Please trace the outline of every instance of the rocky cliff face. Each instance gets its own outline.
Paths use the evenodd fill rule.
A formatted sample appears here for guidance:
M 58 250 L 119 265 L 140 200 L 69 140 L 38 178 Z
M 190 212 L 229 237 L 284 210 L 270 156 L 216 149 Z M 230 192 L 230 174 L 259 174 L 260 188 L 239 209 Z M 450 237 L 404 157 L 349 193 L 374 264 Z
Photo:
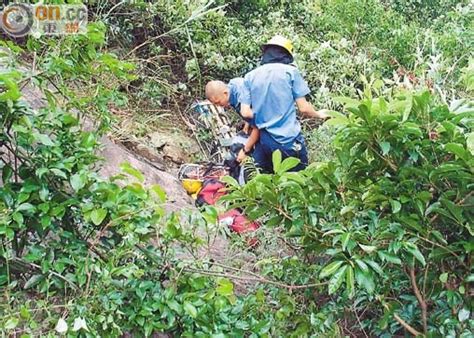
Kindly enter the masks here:
M 102 137 L 101 142 L 103 147 L 100 154 L 104 159 L 104 163 L 99 172 L 103 177 L 109 177 L 120 173 L 120 164 L 124 162 L 129 162 L 135 168 L 142 172 L 145 177 L 145 184 L 149 185 L 156 184 L 160 185 L 167 192 L 167 202 L 165 206 L 165 210 L 172 211 L 192 206 L 193 201 L 186 193 L 181 185 L 180 181 L 174 176 L 160 169 L 150 161 L 143 158 L 138 157 L 121 145 L 116 144 L 106 137 Z
M 167 202 L 165 206 L 165 210 L 172 211 L 193 206 L 193 200 L 188 196 L 175 176 L 160 169 L 162 167 L 160 163 L 155 164 L 151 161 L 133 153 L 123 146 L 115 143 L 109 137 L 105 136 L 101 138 L 102 147 L 98 154 L 103 158 L 103 164 L 98 168 L 98 172 L 105 178 L 113 176 L 120 173 L 120 164 L 124 162 L 128 162 L 135 168 L 141 171 L 146 178 L 145 185 L 157 184 L 161 186 L 167 194 Z M 22 90 L 24 100 L 34 109 L 38 109 L 45 105 L 45 101 L 40 92 L 31 87 L 27 86 Z M 94 124 L 89 120 L 83 117 L 82 124 L 84 129 L 94 129 Z

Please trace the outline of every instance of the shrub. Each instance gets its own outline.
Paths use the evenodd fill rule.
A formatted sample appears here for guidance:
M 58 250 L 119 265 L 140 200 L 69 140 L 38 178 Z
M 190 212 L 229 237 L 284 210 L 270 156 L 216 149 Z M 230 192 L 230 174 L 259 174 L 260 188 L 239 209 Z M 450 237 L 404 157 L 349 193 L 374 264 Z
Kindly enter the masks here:
M 338 115 L 330 123 L 341 125 L 335 140 L 337 160 L 312 165 L 301 173 L 286 172 L 299 161 L 291 158 L 282 161 L 278 152 L 273 155 L 275 175 L 258 175 L 242 188 L 238 188 L 227 198 L 233 206 L 241 206 L 253 218 L 265 219 L 266 226 L 283 226 L 288 237 L 296 237 L 300 246 L 299 255 L 310 259 L 308 279 L 317 276 L 327 283 L 327 293 L 342 311 L 351 302 L 354 315 L 364 328 L 374 335 L 397 335 L 401 329 L 430 335 L 469 336 L 473 324 L 469 317 L 471 302 L 468 291 L 472 276 L 470 272 L 473 212 L 470 206 L 474 199 L 472 195 L 474 152 L 469 141 L 472 137 L 472 110 L 455 108 L 437 104 L 429 92 L 416 93 L 402 92 L 392 98 L 378 97 L 366 97 L 361 100 L 343 99 L 348 115 Z M 286 277 L 291 279 L 302 276 L 298 274 Z

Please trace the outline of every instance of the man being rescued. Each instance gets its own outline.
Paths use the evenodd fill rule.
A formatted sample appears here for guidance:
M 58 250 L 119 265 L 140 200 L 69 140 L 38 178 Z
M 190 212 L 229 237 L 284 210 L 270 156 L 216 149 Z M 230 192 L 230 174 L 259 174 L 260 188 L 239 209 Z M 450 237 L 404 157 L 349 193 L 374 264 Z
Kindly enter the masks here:
M 232 106 L 252 125 L 252 131 L 248 141 L 239 155 L 239 160 L 243 160 L 251 151 L 254 145 L 253 157 L 257 166 L 265 173 L 273 173 L 272 155 L 274 151 L 281 150 L 282 158 L 295 157 L 300 159 L 300 163 L 292 171 L 298 171 L 304 169 L 308 164 L 308 156 L 304 138 L 301 132 L 301 127 L 296 115 L 295 102 L 298 109 L 303 116 L 320 118 L 324 119 L 330 117 L 323 111 L 316 111 L 304 97 L 310 93 L 309 87 L 298 70 L 293 64 L 292 45 L 291 41 L 281 36 L 276 36 L 263 46 L 262 65 L 245 75 L 244 79 L 239 78 L 231 80 L 228 85 L 219 81 L 211 81 L 206 87 L 206 95 L 213 104 L 224 106 Z
M 240 116 L 241 108 L 241 101 L 244 83 L 244 78 L 234 78 L 227 84 L 221 81 L 216 80 L 208 82 L 205 89 L 207 99 L 214 104 L 226 108 L 232 107 Z M 259 131 L 255 126 L 253 118 L 245 119 L 244 132 L 249 135 L 246 143 L 238 154 L 237 159 L 238 162 L 242 162 L 252 151 L 259 138 Z

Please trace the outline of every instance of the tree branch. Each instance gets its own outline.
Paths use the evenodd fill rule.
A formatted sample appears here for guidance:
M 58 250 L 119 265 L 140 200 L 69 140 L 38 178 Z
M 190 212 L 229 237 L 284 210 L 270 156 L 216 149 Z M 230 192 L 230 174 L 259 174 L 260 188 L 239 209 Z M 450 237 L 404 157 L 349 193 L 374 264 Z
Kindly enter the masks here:
M 150 38 L 139 45 L 135 47 L 124 56 L 127 58 L 138 50 L 151 43 L 163 37 L 171 34 L 177 31 L 187 24 L 211 12 L 227 7 L 227 4 L 206 10 L 214 1 L 211 1 L 201 9 L 193 14 L 186 20 L 182 23 L 167 32 L 161 34 Z
M 395 313 L 393 314 L 396 321 L 401 325 L 409 332 L 415 337 L 421 335 L 421 332 L 418 331 L 411 326 L 400 317 L 396 314 Z
M 42 272 L 42 267 L 34 263 L 30 262 L 28 262 L 20 258 L 16 257 L 13 258 L 8 260 L 15 270 L 22 273 L 26 273 L 32 270 L 34 270 Z M 79 289 L 77 285 L 73 282 L 64 276 L 54 271 L 50 270 L 49 271 L 45 273 L 59 278 L 63 280 L 68 283 L 71 287 L 77 290 Z M 0 261 L 6 261 L 6 259 L 2 257 L 1 256 Z
M 427 321 L 427 305 L 425 300 L 418 287 L 416 280 L 416 276 L 414 267 L 409 267 L 409 272 L 412 288 L 416 297 L 421 308 L 421 312 L 423 327 L 424 334 L 426 335 L 428 330 Z
M 410 325 L 408 323 L 395 313 L 393 313 L 393 315 L 396 321 L 404 328 L 414 336 L 416 337 L 417 336 L 422 335 L 422 333 L 418 331 Z M 383 306 L 389 311 L 391 311 L 389 305 L 382 302 Z
M 328 284 L 328 282 L 317 283 L 301 285 L 290 285 L 267 279 L 261 276 L 257 277 L 244 276 L 234 275 L 222 272 L 218 272 L 207 270 L 202 270 L 190 268 L 185 268 L 184 271 L 194 273 L 211 276 L 228 278 L 231 279 L 237 279 L 245 281 L 250 281 L 259 282 L 267 284 L 271 284 L 279 287 L 288 289 L 291 293 L 293 290 L 300 289 L 311 288 L 323 286 Z

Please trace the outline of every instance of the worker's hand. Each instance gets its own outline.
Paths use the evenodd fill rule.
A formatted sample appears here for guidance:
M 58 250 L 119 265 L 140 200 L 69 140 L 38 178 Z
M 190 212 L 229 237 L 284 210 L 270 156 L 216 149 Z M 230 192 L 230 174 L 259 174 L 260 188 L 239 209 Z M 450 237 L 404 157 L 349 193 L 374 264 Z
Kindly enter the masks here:
M 243 104 L 242 102 L 241 107 L 240 115 L 244 118 L 247 119 L 253 118 L 253 112 L 249 105 Z
M 240 163 L 244 163 L 243 162 L 247 157 L 247 156 L 242 148 L 239 152 L 236 160 Z
M 245 122 L 243 127 L 242 129 L 245 134 L 249 134 L 250 128 L 250 126 L 248 122 Z
M 322 109 L 318 111 L 317 112 L 317 117 L 324 120 L 329 119 L 331 116 L 328 114 L 329 110 L 327 109 Z

